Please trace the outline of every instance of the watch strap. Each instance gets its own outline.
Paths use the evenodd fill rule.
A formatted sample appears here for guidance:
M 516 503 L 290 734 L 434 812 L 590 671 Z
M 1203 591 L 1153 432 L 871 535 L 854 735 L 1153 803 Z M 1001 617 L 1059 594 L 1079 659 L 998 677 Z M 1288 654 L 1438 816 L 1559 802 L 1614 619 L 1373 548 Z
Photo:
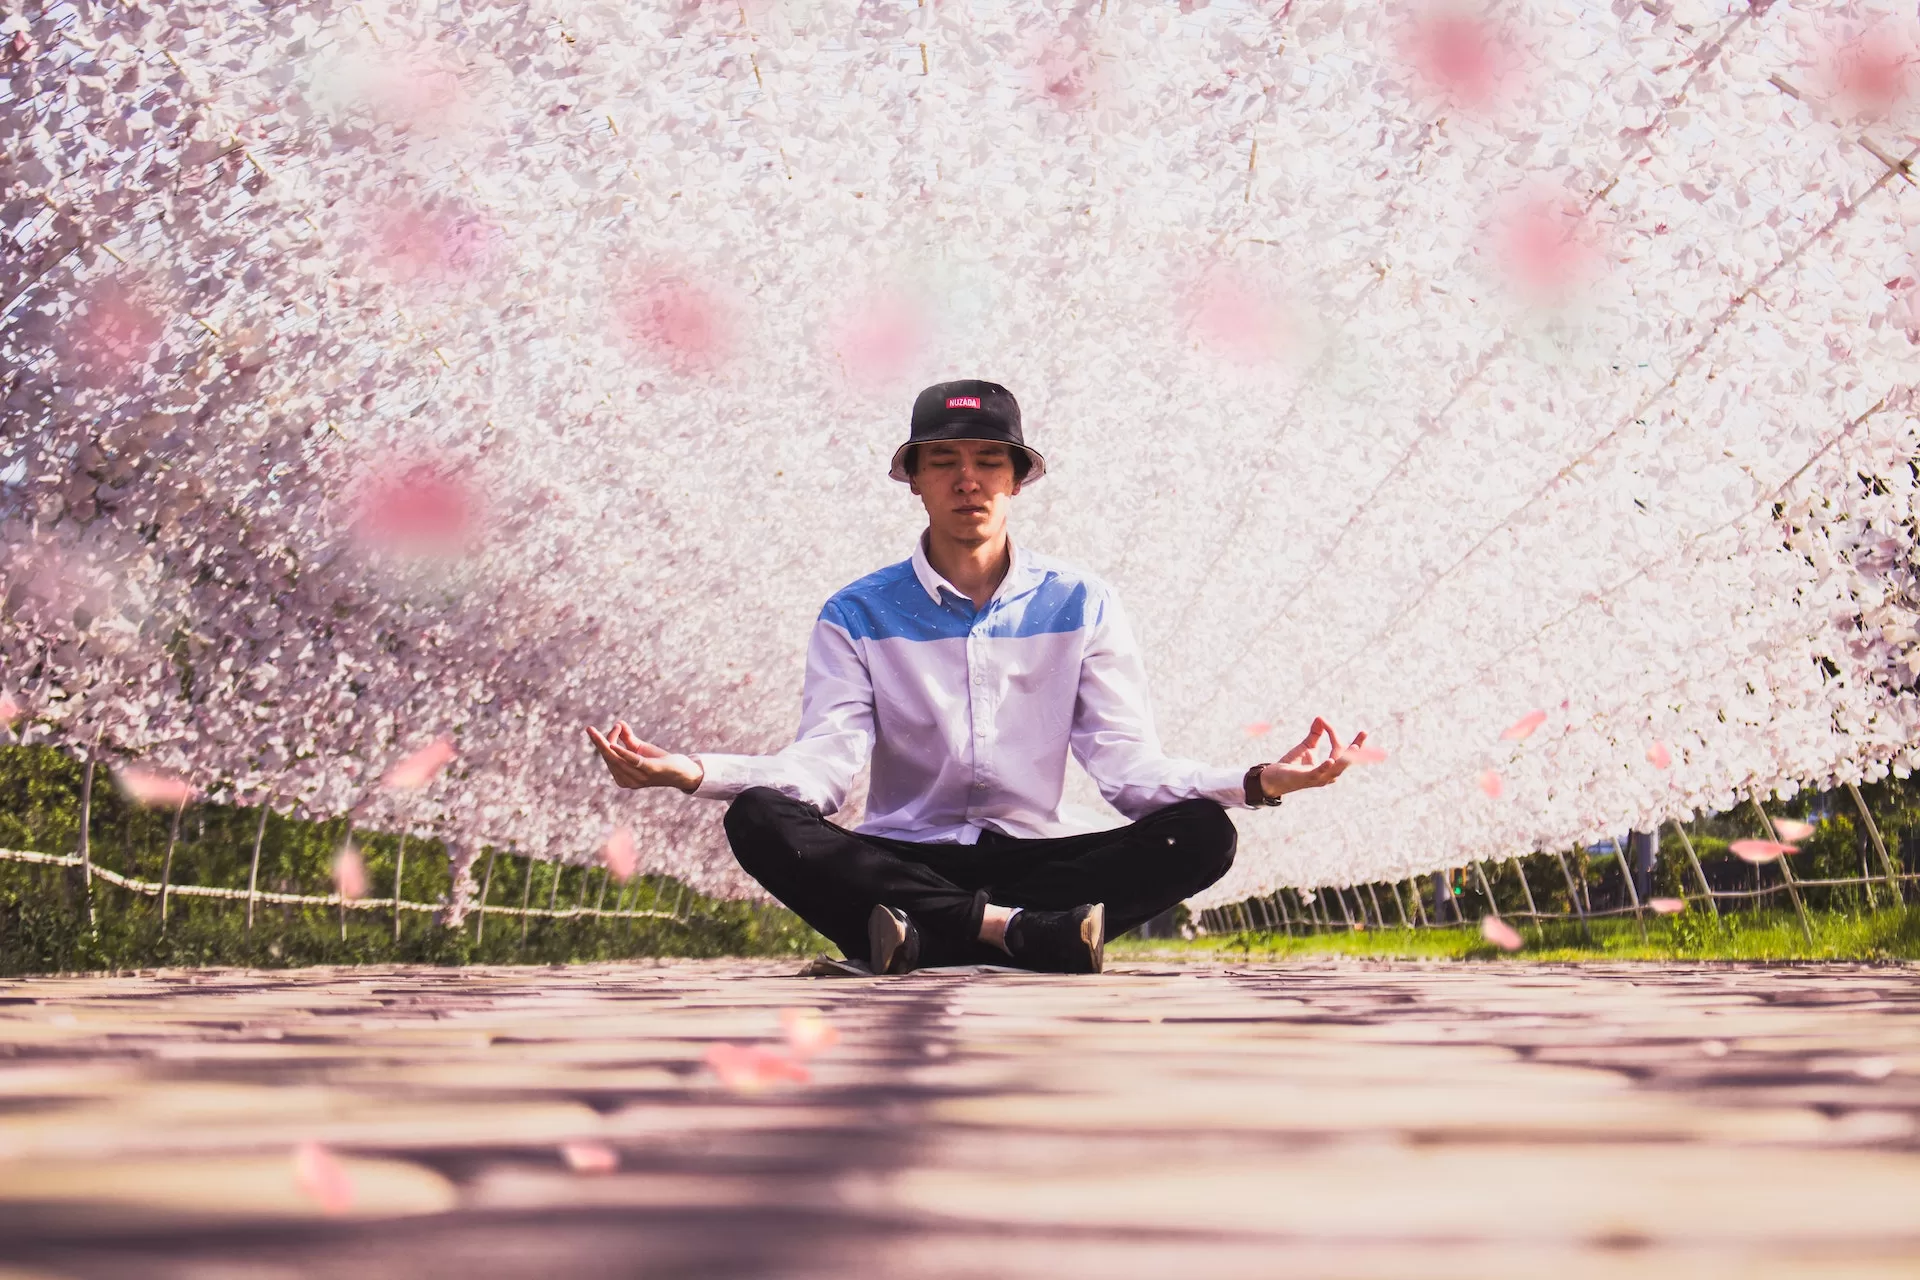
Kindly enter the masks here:
M 1245 775 L 1243 782 L 1245 799 L 1249 807 L 1277 807 L 1281 805 L 1282 797 L 1266 797 L 1260 779 L 1266 763 L 1252 765 Z

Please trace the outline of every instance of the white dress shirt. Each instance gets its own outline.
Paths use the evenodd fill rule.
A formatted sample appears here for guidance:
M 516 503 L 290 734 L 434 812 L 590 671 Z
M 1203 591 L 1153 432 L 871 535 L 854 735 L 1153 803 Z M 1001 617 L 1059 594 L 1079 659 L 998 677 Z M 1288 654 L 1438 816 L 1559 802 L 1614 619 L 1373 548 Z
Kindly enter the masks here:
M 1140 652 L 1112 591 L 1097 579 L 1011 545 L 1009 572 L 981 610 L 930 566 L 921 541 L 909 559 L 867 575 L 834 594 L 824 606 L 810 638 L 798 738 L 773 756 L 698 753 L 705 775 L 695 795 L 726 800 L 753 786 L 771 787 L 832 814 L 842 807 L 856 773 L 872 758 L 871 780 L 862 832 L 926 842 L 974 843 L 984 828 L 1028 838 L 1074 834 L 1060 812 L 1069 749 L 1115 808 L 1132 820 L 1180 800 L 1201 797 L 1244 809 L 1243 767 L 1219 768 L 1164 755 L 1153 727 Z

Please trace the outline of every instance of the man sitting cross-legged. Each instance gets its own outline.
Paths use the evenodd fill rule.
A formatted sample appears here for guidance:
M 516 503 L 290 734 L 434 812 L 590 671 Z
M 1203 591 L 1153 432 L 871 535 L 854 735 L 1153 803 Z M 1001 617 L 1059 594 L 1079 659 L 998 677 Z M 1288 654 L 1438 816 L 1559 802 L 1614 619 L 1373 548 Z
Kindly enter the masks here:
M 929 521 L 910 558 L 860 579 L 829 598 L 811 634 L 798 739 L 775 755 L 675 754 L 638 738 L 624 722 L 587 732 L 620 787 L 672 786 L 702 797 L 730 800 L 724 827 L 738 863 L 776 898 L 874 973 L 899 973 L 927 965 L 994 962 L 1053 972 L 1099 972 L 1105 943 L 1218 880 L 1232 864 L 1237 832 L 1225 809 L 1277 805 L 1286 792 L 1331 784 L 1347 767 L 1341 744 L 1321 718 L 1281 760 L 1244 769 L 1215 767 L 1163 755 L 1149 715 L 1142 660 L 1112 591 L 1093 577 L 1015 546 L 1006 532 L 1011 499 L 1044 474 L 1044 458 L 1024 442 L 1015 397 L 994 382 L 958 381 L 927 388 L 914 403 L 909 440 L 895 452 L 890 474 L 920 497 Z M 1069 751 L 1131 825 L 1075 834 L 1059 817 Z M 851 831 L 828 821 L 871 756 L 866 820 Z M 1322 736 L 1330 755 L 1312 761 Z

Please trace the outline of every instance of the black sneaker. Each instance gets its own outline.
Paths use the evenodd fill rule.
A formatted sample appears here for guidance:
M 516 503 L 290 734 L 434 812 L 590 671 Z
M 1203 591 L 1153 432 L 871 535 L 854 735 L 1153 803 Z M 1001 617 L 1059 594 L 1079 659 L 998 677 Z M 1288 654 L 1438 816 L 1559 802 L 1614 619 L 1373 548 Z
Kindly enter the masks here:
M 876 905 L 870 914 L 868 924 L 869 962 L 874 974 L 903 974 L 911 972 L 919 966 L 920 952 L 920 936 L 917 929 L 905 913 L 883 905 Z
M 1064 911 L 1020 910 L 1008 925 L 1006 933 L 1007 950 L 1020 967 L 1042 972 L 1067 973 L 1100 973 L 1103 967 L 1104 935 L 1104 904 L 1091 904 Z

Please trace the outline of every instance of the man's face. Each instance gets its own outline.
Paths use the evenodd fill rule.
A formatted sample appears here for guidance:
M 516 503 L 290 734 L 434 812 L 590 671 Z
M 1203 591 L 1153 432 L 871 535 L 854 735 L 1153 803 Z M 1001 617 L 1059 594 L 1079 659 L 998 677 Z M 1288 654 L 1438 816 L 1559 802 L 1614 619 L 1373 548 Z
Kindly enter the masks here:
M 1021 490 L 1014 476 L 1012 451 L 1002 442 L 961 441 L 927 443 L 919 448 L 917 466 L 911 478 L 912 491 L 921 498 L 934 532 L 970 545 L 988 542 L 1005 529 L 1011 498 Z

